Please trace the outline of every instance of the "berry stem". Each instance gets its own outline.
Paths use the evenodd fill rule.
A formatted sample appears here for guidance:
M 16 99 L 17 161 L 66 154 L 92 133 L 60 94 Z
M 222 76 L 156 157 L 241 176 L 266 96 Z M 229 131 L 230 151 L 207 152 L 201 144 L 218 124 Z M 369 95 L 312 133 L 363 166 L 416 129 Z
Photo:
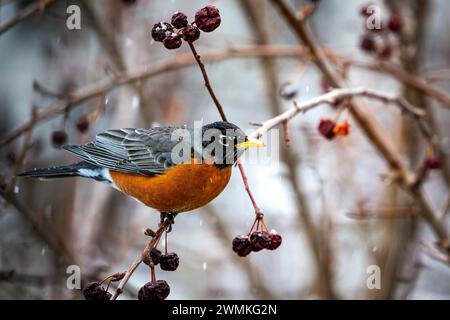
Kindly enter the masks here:
M 192 42 L 188 42 L 190 48 L 193 54 L 196 61 L 199 66 L 205 82 L 205 85 L 210 95 L 213 100 L 220 115 L 223 121 L 228 121 L 223 109 L 218 99 L 213 90 L 207 74 L 206 69 L 202 61 L 200 56 L 197 52 Z M 257 215 L 262 213 L 257 204 L 254 198 L 249 186 L 247 177 L 242 164 L 239 159 L 237 163 L 244 183 L 245 189 L 247 192 L 254 208 L 256 216 Z
M 263 218 L 261 218 L 261 222 L 265 230 L 265 231 L 269 232 L 269 230 L 266 224 L 265 223 Z
M 188 42 L 190 48 L 193 54 L 196 61 L 199 66 L 205 82 L 205 85 L 210 95 L 218 110 L 223 121 L 228 121 L 226 116 L 220 103 L 212 87 L 207 74 L 206 69 L 202 61 L 200 56 L 197 52 L 192 42 Z
M 168 234 L 166 229 L 165 236 L 165 243 L 164 248 L 165 246 L 164 250 L 166 256 L 168 252 Z
M 243 166 L 240 160 L 238 160 L 237 164 L 240 171 L 245 188 L 246 192 L 247 192 L 250 199 L 254 208 L 256 216 L 257 215 L 262 214 L 262 213 L 255 200 L 248 183 L 248 179 Z
M 156 274 L 154 265 L 150 267 L 151 273 L 151 279 L 152 283 L 154 283 L 155 285 L 156 281 Z
M 124 276 L 113 295 L 112 294 L 111 300 L 116 300 L 118 296 L 122 293 L 124 288 L 131 276 L 146 256 L 148 256 L 152 250 L 158 242 L 161 237 L 163 232 L 169 227 L 171 223 L 169 219 L 165 219 L 158 227 L 155 237 L 151 239 L 143 250 L 127 270 Z

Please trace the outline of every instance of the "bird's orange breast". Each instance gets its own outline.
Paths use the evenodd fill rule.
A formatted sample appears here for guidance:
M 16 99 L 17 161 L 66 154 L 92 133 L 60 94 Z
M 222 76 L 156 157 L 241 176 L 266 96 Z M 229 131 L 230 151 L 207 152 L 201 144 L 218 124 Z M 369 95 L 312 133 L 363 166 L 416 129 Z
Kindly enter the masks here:
M 212 164 L 181 164 L 169 169 L 162 175 L 150 177 L 134 175 L 110 170 L 110 174 L 118 189 L 127 194 L 138 199 L 146 205 L 162 212 L 171 212 L 175 213 L 189 211 L 203 206 L 212 200 L 221 193 L 228 183 L 231 176 L 231 166 L 223 168 L 218 168 Z

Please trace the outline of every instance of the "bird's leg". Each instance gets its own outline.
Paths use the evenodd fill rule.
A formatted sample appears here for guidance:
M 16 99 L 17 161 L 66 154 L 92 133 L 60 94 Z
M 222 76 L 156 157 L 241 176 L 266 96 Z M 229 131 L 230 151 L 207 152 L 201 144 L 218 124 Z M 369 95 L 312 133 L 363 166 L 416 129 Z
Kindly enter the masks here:
M 172 230 L 172 226 L 175 222 L 175 218 L 177 215 L 177 213 L 167 212 L 162 212 L 160 213 L 161 221 L 160 223 L 162 223 L 167 219 L 170 223 L 169 228 L 168 226 L 167 232 L 169 232 Z

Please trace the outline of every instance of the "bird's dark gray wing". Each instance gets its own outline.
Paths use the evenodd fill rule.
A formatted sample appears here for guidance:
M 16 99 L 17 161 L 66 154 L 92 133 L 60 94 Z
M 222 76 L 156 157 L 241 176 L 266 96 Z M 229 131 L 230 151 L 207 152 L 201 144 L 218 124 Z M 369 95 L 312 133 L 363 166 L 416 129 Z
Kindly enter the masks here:
M 84 145 L 67 145 L 62 147 L 78 157 L 92 164 L 122 172 L 134 174 L 151 176 L 160 174 L 174 165 L 171 158 L 171 153 L 172 149 L 178 142 L 171 139 L 172 133 L 175 127 L 157 127 L 149 129 L 133 128 L 115 129 L 106 131 L 97 135 L 94 141 Z

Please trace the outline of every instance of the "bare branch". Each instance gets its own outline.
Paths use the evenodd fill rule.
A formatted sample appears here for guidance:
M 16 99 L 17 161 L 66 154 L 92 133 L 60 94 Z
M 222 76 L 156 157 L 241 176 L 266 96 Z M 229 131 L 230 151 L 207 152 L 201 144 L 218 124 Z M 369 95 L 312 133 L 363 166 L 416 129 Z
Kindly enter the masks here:
M 371 89 L 361 87 L 361 88 L 340 89 L 336 89 L 322 95 L 300 103 L 294 103 L 294 106 L 283 113 L 273 118 L 263 122 L 261 126 L 251 133 L 249 136 L 253 138 L 259 138 L 273 128 L 288 121 L 300 113 L 304 113 L 316 107 L 326 103 L 332 104 L 337 100 L 345 98 L 364 97 L 381 100 L 383 102 L 396 104 L 400 109 L 402 111 L 416 118 L 421 118 L 425 116 L 425 112 L 422 110 L 413 106 L 401 97 L 383 92 Z
M 155 246 L 158 242 L 163 232 L 169 227 L 170 223 L 169 219 L 165 219 L 159 226 L 155 233 L 155 237 L 152 238 L 143 250 L 136 259 L 130 266 L 127 270 L 123 278 L 116 289 L 110 300 L 116 300 L 119 295 L 123 292 L 124 288 L 131 276 L 146 256 L 148 256 L 150 252 Z
M 181 54 L 169 59 L 164 60 L 152 65 L 141 66 L 125 72 L 120 72 L 110 79 L 106 79 L 78 89 L 73 92 L 67 97 L 58 101 L 47 109 L 36 114 L 35 118 L 17 127 L 0 139 L 0 147 L 13 141 L 25 132 L 31 127 L 43 121 L 48 120 L 54 117 L 65 112 L 68 108 L 72 108 L 89 99 L 101 94 L 105 94 L 116 87 L 132 83 L 168 72 L 188 67 L 196 63 L 195 58 L 190 54 Z M 224 51 L 219 51 L 201 54 L 204 62 L 215 62 L 233 58 L 250 58 L 266 56 L 281 57 L 305 57 L 305 50 L 297 46 L 245 46 L 232 48 Z
M 56 0 L 36 0 L 30 4 L 21 11 L 18 13 L 13 17 L 0 26 L 0 35 L 16 25 L 16 24 L 20 22 L 37 11 L 43 10 L 44 8 Z

